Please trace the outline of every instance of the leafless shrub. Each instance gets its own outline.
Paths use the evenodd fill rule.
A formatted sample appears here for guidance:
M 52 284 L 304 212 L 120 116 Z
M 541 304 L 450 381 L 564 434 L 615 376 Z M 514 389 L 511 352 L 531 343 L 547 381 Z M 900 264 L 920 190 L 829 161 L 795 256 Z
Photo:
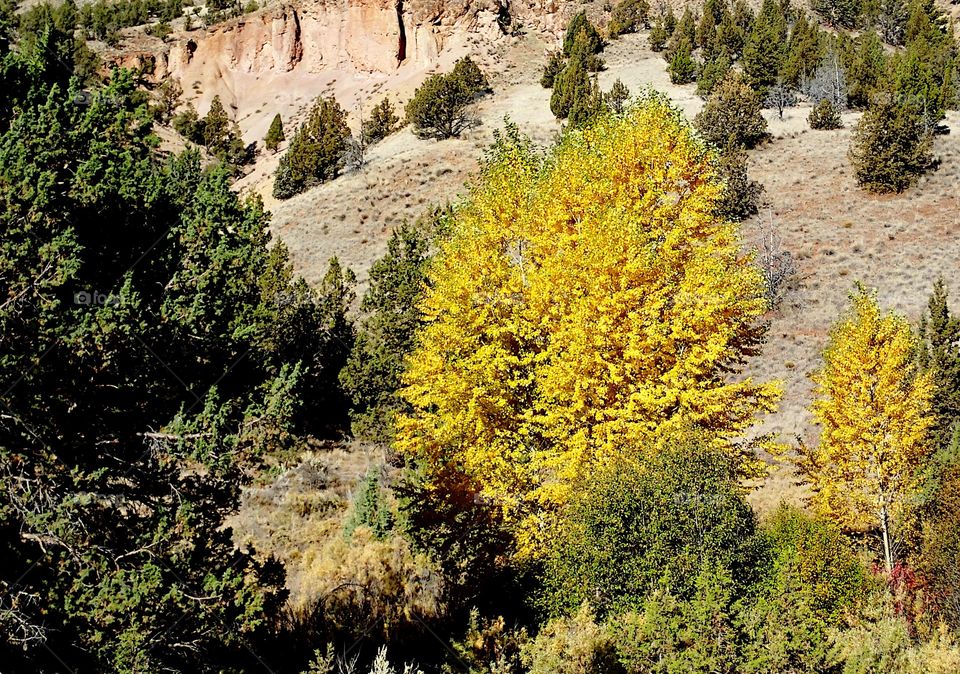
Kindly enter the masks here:
M 761 217 L 760 230 L 756 261 L 764 277 L 766 289 L 765 295 L 770 309 L 776 309 L 780 304 L 790 283 L 798 272 L 795 259 L 792 253 L 784 248 L 782 239 L 769 213 Z

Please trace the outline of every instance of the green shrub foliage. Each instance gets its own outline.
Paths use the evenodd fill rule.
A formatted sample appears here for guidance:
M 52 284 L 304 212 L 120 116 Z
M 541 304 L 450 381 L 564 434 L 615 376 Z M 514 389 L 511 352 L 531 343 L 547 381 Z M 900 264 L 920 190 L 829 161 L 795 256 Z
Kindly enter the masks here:
M 840 113 L 830 99 L 823 99 L 813 107 L 808 117 L 808 121 L 811 129 L 818 130 L 829 130 L 842 128 L 843 124 L 841 118 Z
M 365 143 L 370 144 L 379 142 L 394 132 L 397 128 L 400 121 L 390 100 L 385 97 L 373 108 L 368 119 L 362 120 L 361 135 Z
M 709 142 L 719 148 L 732 147 L 752 148 L 767 137 L 767 125 L 762 113 L 762 106 L 759 95 L 749 87 L 743 77 L 738 72 L 730 72 L 714 89 L 701 112 L 696 116 L 694 124 L 702 136 Z
M 859 185 L 868 191 L 879 193 L 904 191 L 924 172 L 930 168 L 932 163 L 932 131 L 922 110 L 913 102 L 899 102 L 895 96 L 876 96 L 874 102 L 863 115 L 855 128 L 851 142 L 849 154 Z
M 416 91 L 413 97 L 406 105 L 406 117 L 418 137 L 441 139 L 457 136 L 472 123 L 468 113 L 468 107 L 478 96 L 489 91 L 489 85 L 484 75 L 477 65 L 468 57 L 463 57 L 455 66 L 451 73 L 431 75 Z
M 696 577 L 708 562 L 718 564 L 740 583 L 748 582 L 752 561 L 757 552 L 754 515 L 737 487 L 734 465 L 699 439 L 692 439 L 638 465 L 617 464 L 599 471 L 583 487 L 569 511 L 566 529 L 547 562 L 544 574 L 546 607 L 555 616 L 572 610 L 588 600 L 602 616 L 626 608 L 637 608 L 665 581 L 677 597 L 689 598 L 695 591 Z
M 607 29 L 609 38 L 615 38 L 628 33 L 633 33 L 645 27 L 647 24 L 650 7 L 647 0 L 621 0 L 612 9 L 609 23 Z
M 306 121 L 297 129 L 290 141 L 287 151 L 281 159 L 276 173 L 273 191 L 274 196 L 279 199 L 287 199 L 311 187 L 336 178 L 344 166 L 345 154 L 351 134 L 346 122 L 346 115 L 334 98 L 321 98 L 315 102 Z

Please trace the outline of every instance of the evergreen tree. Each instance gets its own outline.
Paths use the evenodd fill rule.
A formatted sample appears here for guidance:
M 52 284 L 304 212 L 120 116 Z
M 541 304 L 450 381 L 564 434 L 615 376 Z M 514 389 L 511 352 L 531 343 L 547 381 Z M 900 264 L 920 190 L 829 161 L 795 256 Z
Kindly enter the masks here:
M 931 154 L 932 134 L 922 109 L 912 102 L 901 102 L 891 95 L 876 97 L 855 128 L 849 151 L 849 155 L 859 184 L 870 192 L 901 192 L 909 187 L 921 173 L 929 169 L 933 159 Z
M 395 131 L 400 120 L 396 114 L 392 102 L 385 96 L 372 110 L 368 119 L 364 120 L 361 126 L 361 137 L 365 143 L 372 144 L 384 139 Z
M 578 55 L 569 60 L 561 73 L 556 80 L 551 97 L 550 104 L 551 112 L 559 119 L 566 119 L 578 102 L 591 98 L 592 84 L 582 56 Z
M 648 37 L 649 44 L 652 51 L 657 52 L 663 51 L 669 39 L 669 34 L 666 28 L 665 21 L 661 14 L 656 20 Z
M 479 96 L 489 91 L 489 83 L 477 65 L 468 56 L 458 61 L 451 73 L 432 75 L 417 89 L 405 109 L 407 121 L 413 126 L 414 133 L 419 137 L 441 139 L 457 136 L 472 123 L 468 113 L 469 105 Z
M 907 3 L 902 0 L 879 0 L 874 24 L 883 40 L 892 46 L 899 46 L 903 44 L 906 32 L 906 27 L 909 16 L 909 9 Z
M 562 52 L 552 52 L 548 58 L 547 62 L 544 66 L 540 81 L 542 87 L 548 89 L 553 88 L 556 79 L 563 69 L 566 63 Z
M 611 86 L 611 90 L 604 95 L 604 102 L 607 108 L 615 114 L 620 114 L 624 111 L 626 104 L 630 96 L 629 90 L 618 77 Z
M 832 101 L 828 98 L 824 98 L 817 103 L 811 111 L 808 117 L 808 122 L 811 129 L 818 130 L 832 130 L 842 128 L 843 125 L 840 112 Z
M 731 72 L 713 91 L 702 110 L 696 117 L 694 123 L 703 138 L 718 148 L 736 147 L 751 148 L 767 137 L 767 124 L 762 115 L 762 107 L 759 96 L 745 82 L 743 76 L 736 72 Z
M 805 12 L 800 14 L 792 29 L 788 45 L 786 58 L 783 64 L 780 74 L 785 83 L 794 88 L 799 88 L 805 81 L 811 77 L 826 55 L 825 39 L 815 23 L 807 21 Z
M 648 16 L 650 8 L 647 0 L 620 0 L 611 11 L 610 20 L 607 27 L 608 36 L 612 39 L 624 34 L 633 33 L 648 25 Z
M 932 374 L 933 383 L 932 408 L 934 420 L 931 430 L 932 443 L 938 451 L 947 449 L 960 430 L 960 321 L 951 314 L 948 304 L 948 293 L 942 276 L 936 282 L 920 327 L 921 348 L 919 358 L 921 367 Z
M 422 316 L 419 306 L 423 293 L 426 268 L 436 241 L 442 235 L 448 211 L 436 209 L 412 224 L 404 223 L 394 231 L 388 243 L 387 253 L 373 265 L 370 271 L 370 286 L 363 298 L 360 308 L 362 318 L 358 326 L 356 340 L 346 365 L 338 376 L 351 402 L 351 427 L 355 436 L 378 441 L 387 441 L 392 437 L 393 417 L 403 407 L 398 394 L 406 355 L 412 351 L 415 331 L 422 325 Z
M 222 147 L 227 135 L 231 121 L 227 115 L 219 96 L 215 96 L 212 101 L 208 113 L 203 119 L 203 144 L 213 152 Z
M 291 139 L 287 150 L 281 160 L 276 173 L 273 192 L 275 197 L 281 199 L 289 198 L 313 186 L 333 179 L 338 176 L 344 164 L 344 156 L 347 149 L 347 142 L 351 135 L 346 123 L 346 115 L 334 98 L 320 98 L 314 104 L 306 120 L 296 131 Z
M 697 43 L 696 20 L 693 14 L 687 6 L 671 35 L 669 43 L 663 55 L 667 62 L 671 63 L 677 50 L 684 46 L 691 55 Z
M 285 140 L 283 125 L 281 117 L 278 112 L 273 119 L 264 140 L 265 147 L 272 152 L 276 151 L 280 143 Z
M 786 56 L 787 36 L 787 23 L 779 4 L 774 0 L 764 0 L 758 15 L 743 49 L 742 63 L 743 71 L 750 86 L 762 94 L 768 87 L 773 85 L 781 71 Z
M 572 18 L 568 24 L 563 41 L 563 55 L 568 58 L 573 54 L 575 43 L 579 39 L 585 44 L 585 54 L 597 54 L 603 51 L 604 46 L 602 38 L 596 28 L 587 17 L 585 12 L 580 12 Z
M 856 29 L 861 23 L 861 0 L 813 0 L 811 6 L 814 11 L 821 15 L 826 23 L 835 28 Z
M 700 67 L 697 79 L 697 88 L 696 92 L 698 96 L 704 99 L 708 98 L 718 83 L 725 79 L 733 66 L 730 60 L 726 55 L 722 55 L 712 60 L 704 62 Z
M 41 78 L 31 83 L 31 100 L 18 101 L 18 114 L 0 134 L 0 218 L 4 232 L 0 262 L 9 298 L 0 312 L 0 375 L 4 413 L 0 429 L 0 546 L 3 555 L 2 584 L 17 596 L 36 599 L 19 605 L 16 624 L 34 636 L 20 645 L 7 630 L 10 604 L 3 606 L 5 666 L 15 671 L 230 671 L 245 668 L 279 616 L 285 595 L 282 568 L 234 541 L 227 522 L 239 505 L 240 489 L 262 456 L 285 447 L 303 419 L 323 413 L 301 394 L 313 363 L 323 361 L 312 340 L 325 326 L 299 321 L 309 339 L 279 324 L 282 307 L 275 297 L 296 292 L 289 266 L 268 247 L 267 216 L 258 198 L 238 199 L 222 166 L 203 170 L 196 151 L 162 162 L 154 153 L 147 107 L 134 105 L 134 78 L 120 70 L 88 105 L 75 105 L 76 88 L 65 91 Z M 277 279 L 267 293 L 264 278 Z M 309 293 L 301 306 L 315 306 Z
M 352 505 L 352 509 L 344 527 L 346 535 L 351 536 L 356 529 L 361 526 L 368 528 L 374 537 L 379 540 L 385 539 L 393 527 L 393 514 L 385 498 L 382 482 L 381 470 L 376 468 L 369 471 L 367 475 L 360 484 Z
M 692 49 L 690 43 L 684 40 L 675 46 L 668 70 L 672 84 L 686 84 L 692 82 L 696 79 L 697 66 L 692 56 Z
M 867 107 L 876 93 L 886 87 L 888 59 L 885 55 L 882 42 L 875 32 L 869 31 L 861 35 L 841 52 L 843 60 L 842 64 L 848 85 L 848 100 L 851 107 L 863 109 Z

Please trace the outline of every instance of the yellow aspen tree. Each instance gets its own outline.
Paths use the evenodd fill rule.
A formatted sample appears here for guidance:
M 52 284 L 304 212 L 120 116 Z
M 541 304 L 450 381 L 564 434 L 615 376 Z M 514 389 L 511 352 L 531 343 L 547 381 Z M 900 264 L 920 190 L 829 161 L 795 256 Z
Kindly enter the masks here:
M 799 467 L 814 488 L 813 503 L 816 509 L 850 530 L 879 531 L 882 542 L 884 563 L 889 573 L 896 559 L 893 525 L 903 515 L 918 487 L 920 472 L 931 451 L 927 435 L 933 419 L 931 412 L 932 383 L 929 373 L 920 372 L 916 363 L 917 339 L 907 321 L 896 313 L 882 313 L 874 295 L 858 285 L 847 314 L 835 325 L 823 356 L 823 367 L 813 378 L 817 386 L 817 399 L 811 409 L 822 430 L 818 446 L 801 446 Z
M 548 155 L 539 153 L 511 127 L 498 141 L 456 215 L 452 233 L 432 267 L 423 309 L 427 321 L 409 361 L 402 393 L 413 411 L 398 420 L 397 448 L 423 460 L 427 467 L 454 467 L 470 476 L 515 530 L 520 555 L 538 556 L 553 533 L 574 482 L 604 461 L 653 451 L 692 429 L 706 431 L 717 445 L 738 456 L 746 474 L 760 469 L 752 446 L 740 438 L 757 413 L 774 409 L 780 386 L 739 376 L 740 365 L 763 343 L 759 320 L 766 308 L 762 275 L 742 249 L 736 225 L 714 215 L 722 190 L 713 155 L 695 136 L 681 114 L 660 97 L 649 94 L 622 116 L 602 116 L 580 131 L 568 132 Z

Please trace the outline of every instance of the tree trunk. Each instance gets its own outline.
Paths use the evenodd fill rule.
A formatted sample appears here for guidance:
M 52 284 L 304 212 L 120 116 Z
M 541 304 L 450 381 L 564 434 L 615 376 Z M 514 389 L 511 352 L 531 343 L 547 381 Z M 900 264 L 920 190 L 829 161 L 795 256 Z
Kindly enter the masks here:
M 888 506 L 884 503 L 881 507 L 881 528 L 884 551 L 884 561 L 887 574 L 891 574 L 894 562 L 890 534 Z

